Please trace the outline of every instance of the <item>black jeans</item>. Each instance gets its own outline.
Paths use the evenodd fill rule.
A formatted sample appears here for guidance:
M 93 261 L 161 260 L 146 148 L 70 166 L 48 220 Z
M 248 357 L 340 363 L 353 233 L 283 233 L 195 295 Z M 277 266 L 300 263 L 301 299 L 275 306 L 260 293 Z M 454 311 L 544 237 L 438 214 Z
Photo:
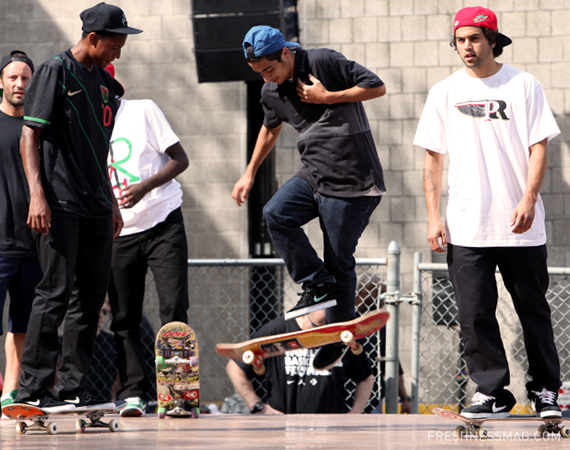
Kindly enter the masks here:
M 458 246 L 449 244 L 447 259 L 458 308 L 465 358 L 471 379 L 477 384 L 479 392 L 490 396 L 510 384 L 510 373 L 496 315 L 498 296 L 495 275 L 496 266 L 500 270 L 505 286 L 512 298 L 515 309 L 521 322 L 529 365 L 528 373 L 531 379 L 527 386 L 528 390 L 539 390 L 542 386 L 556 393 L 560 385 L 560 365 L 553 335 L 550 309 L 545 296 L 549 282 L 546 246 L 524 247 L 474 248 Z
M 144 397 L 150 389 L 150 382 L 145 374 L 144 349 L 141 342 L 140 330 L 143 311 L 146 272 L 149 266 L 153 274 L 159 302 L 160 319 L 163 325 L 172 321 L 179 321 L 187 323 L 188 295 L 187 266 L 188 250 L 182 213 L 180 207 L 171 213 L 163 222 L 146 231 L 117 238 L 113 245 L 112 270 L 111 281 L 109 285 L 109 298 L 113 318 L 111 328 L 114 333 L 117 350 L 117 362 L 122 388 L 117 392 L 118 399 L 125 399 L 129 397 Z
M 55 389 L 60 399 L 72 396 L 79 390 L 87 388 L 85 377 L 91 363 L 96 336 L 100 309 L 105 299 L 110 271 L 113 223 L 110 215 L 104 218 L 84 218 L 52 210 L 52 224 L 48 235 L 34 233 L 39 259 L 44 275 L 37 287 L 28 326 L 22 359 L 22 372 L 18 401 L 35 398 L 41 390 L 50 388 L 54 384 L 59 353 L 58 329 L 65 318 L 62 342 L 61 364 L 57 372 L 59 382 Z

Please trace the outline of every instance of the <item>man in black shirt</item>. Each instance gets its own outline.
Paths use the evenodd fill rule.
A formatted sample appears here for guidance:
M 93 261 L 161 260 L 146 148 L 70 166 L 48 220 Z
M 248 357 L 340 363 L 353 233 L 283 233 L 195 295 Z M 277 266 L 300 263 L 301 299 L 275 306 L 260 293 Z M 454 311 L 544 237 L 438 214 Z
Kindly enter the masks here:
M 38 69 L 28 88 L 21 142 L 21 154 L 30 189 L 30 206 L 27 224 L 33 231 L 44 276 L 37 288 L 22 359 L 22 374 L 17 402 L 26 402 L 53 411 L 86 407 L 99 403 L 89 392 L 85 377 L 91 363 L 100 309 L 104 301 L 110 273 L 112 241 L 121 231 L 122 221 L 117 202 L 111 191 L 106 166 L 109 144 L 117 108 L 116 97 L 123 95 L 123 89 L 104 68 L 120 55 L 128 35 L 142 32 L 129 26 L 122 10 L 115 6 L 100 3 L 80 13 L 84 32 L 79 42 L 72 48 L 44 62 Z M 58 351 L 58 328 L 65 318 L 62 345 L 62 361 L 58 370 L 57 399 L 50 389 L 55 380 Z
M 236 390 L 253 413 L 272 414 L 299 414 L 344 413 L 346 392 L 344 386 L 346 379 L 352 379 L 356 384 L 354 401 L 349 414 L 361 414 L 370 397 L 374 381 L 368 359 L 364 352 L 357 356 L 348 351 L 346 356 L 333 368 L 326 370 L 318 370 L 313 367 L 313 360 L 317 349 L 299 349 L 290 351 L 285 354 L 264 360 L 266 371 L 264 376 L 267 382 L 268 398 L 264 404 L 258 397 L 251 382 L 254 377 L 259 378 L 254 372 L 252 366 L 230 360 L 225 369 Z M 325 324 L 325 314 L 322 310 L 287 321 L 280 317 L 271 321 L 254 334 L 254 338 L 298 331 Z
M 255 26 L 245 36 L 243 46 L 246 62 L 265 80 L 260 99 L 264 110 L 264 123 L 260 131 L 251 160 L 244 174 L 234 186 L 232 196 L 239 206 L 248 198 L 257 170 L 274 145 L 285 121 L 299 132 L 297 146 L 303 165 L 296 175 L 284 184 L 264 208 L 263 215 L 274 246 L 286 263 L 294 282 L 302 283 L 304 291 L 297 305 L 284 316 L 288 319 L 327 307 L 327 323 L 345 321 L 355 317 L 356 276 L 354 254 L 359 239 L 385 191 L 382 169 L 362 102 L 385 95 L 385 85 L 374 73 L 331 49 L 302 50 L 296 43 L 286 42 L 279 30 L 266 26 Z M 318 216 L 324 239 L 324 259 L 320 259 L 301 227 Z M 342 344 L 322 347 L 315 360 L 315 368 L 327 367 L 342 354 Z
M 21 371 L 20 361 L 33 300 L 35 287 L 42 277 L 42 273 L 31 231 L 26 225 L 29 192 L 19 150 L 19 145 L 23 121 L 25 92 L 28 83 L 32 77 L 34 69 L 33 61 L 23 52 L 15 50 L 0 60 L 0 87 L 3 91 L 3 98 L 0 108 L 0 198 L 0 332 L 4 331 L 1 326 L 3 308 L 7 293 L 10 292 L 9 320 L 5 343 L 6 365 L 2 395 L 2 407 L 12 403 L 18 392 L 18 381 Z

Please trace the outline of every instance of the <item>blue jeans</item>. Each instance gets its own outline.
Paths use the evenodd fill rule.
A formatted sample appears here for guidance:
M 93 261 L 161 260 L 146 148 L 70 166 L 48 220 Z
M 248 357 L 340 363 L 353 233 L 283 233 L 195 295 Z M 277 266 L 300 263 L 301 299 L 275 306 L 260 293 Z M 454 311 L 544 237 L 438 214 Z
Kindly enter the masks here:
M 360 236 L 368 224 L 370 216 L 380 202 L 381 196 L 367 196 L 344 198 L 324 196 L 318 193 L 302 178 L 295 176 L 283 185 L 264 208 L 263 215 L 274 246 L 285 262 L 292 278 L 297 283 L 302 283 L 304 289 L 320 283 L 336 283 L 335 290 L 337 306 L 327 311 L 327 323 L 350 320 L 355 317 L 356 278 L 354 253 Z M 319 258 L 304 231 L 301 227 L 318 216 L 324 239 L 323 261 Z

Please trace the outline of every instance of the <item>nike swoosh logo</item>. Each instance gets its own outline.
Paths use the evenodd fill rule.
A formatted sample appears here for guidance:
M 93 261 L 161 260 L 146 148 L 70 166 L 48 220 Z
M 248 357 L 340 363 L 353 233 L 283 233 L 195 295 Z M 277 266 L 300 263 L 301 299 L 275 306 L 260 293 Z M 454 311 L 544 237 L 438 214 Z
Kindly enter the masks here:
M 69 400 L 69 399 L 64 401 L 67 403 L 78 404 L 80 403 L 80 400 L 76 395 L 75 399 Z
M 327 297 L 327 294 L 324 294 L 324 295 L 320 297 L 314 296 L 314 301 L 318 303 L 319 302 Z
M 28 401 L 27 403 L 33 406 L 39 406 L 40 402 L 40 400 L 35 400 L 37 401 Z
M 287 380 L 287 384 L 289 385 L 294 383 L 296 381 L 294 380 Z
M 501 407 L 497 407 L 496 408 L 495 403 L 493 403 L 492 408 L 493 413 L 494 413 L 504 410 L 506 407 L 506 405 Z
M 75 92 L 68 91 L 68 96 L 70 97 L 75 95 L 83 91 L 81 90 L 77 90 L 79 91 L 73 91 Z

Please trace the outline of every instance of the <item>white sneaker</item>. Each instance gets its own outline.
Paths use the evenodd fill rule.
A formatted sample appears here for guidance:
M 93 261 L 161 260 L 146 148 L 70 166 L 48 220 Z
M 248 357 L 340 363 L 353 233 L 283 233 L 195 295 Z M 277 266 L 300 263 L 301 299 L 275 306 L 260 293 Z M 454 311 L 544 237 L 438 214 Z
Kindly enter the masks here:
M 141 417 L 145 416 L 146 412 L 146 402 L 138 397 L 132 397 L 126 399 L 127 404 L 120 412 L 121 417 Z

